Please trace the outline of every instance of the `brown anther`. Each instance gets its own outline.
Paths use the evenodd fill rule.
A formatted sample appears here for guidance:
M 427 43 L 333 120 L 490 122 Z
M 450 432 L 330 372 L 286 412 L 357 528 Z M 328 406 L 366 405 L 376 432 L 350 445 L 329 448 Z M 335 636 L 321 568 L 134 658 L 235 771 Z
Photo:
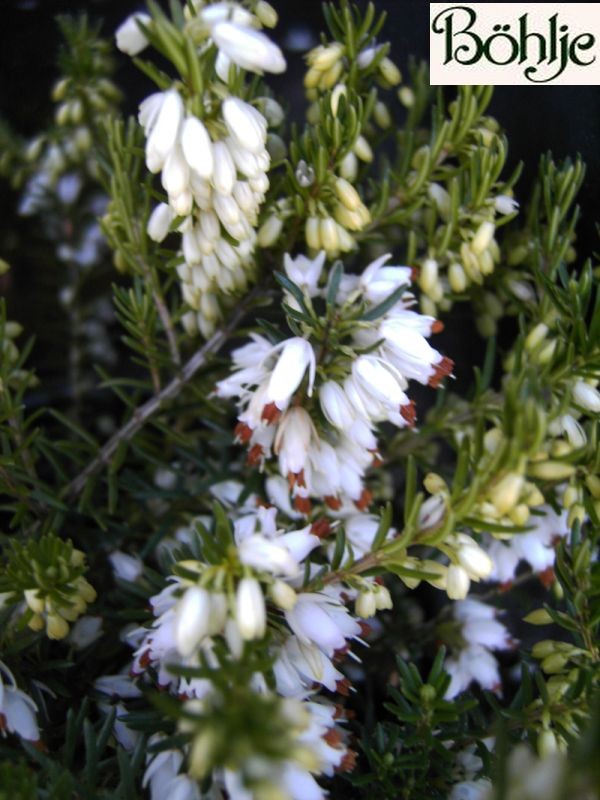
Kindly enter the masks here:
M 342 735 L 341 735 L 340 731 L 335 728 L 329 728 L 326 733 L 322 736 L 323 740 L 332 747 L 336 748 L 343 743 Z
M 301 513 L 306 515 L 310 513 L 312 509 L 312 503 L 308 497 L 296 496 L 294 499 L 294 508 Z
M 262 459 L 263 455 L 263 447 L 259 444 L 255 444 L 249 449 L 247 457 L 247 462 L 246 462 L 248 466 L 255 466 L 259 465 Z
M 384 463 L 383 459 L 381 455 L 378 451 L 374 450 L 375 451 L 370 451 L 372 454 L 372 467 L 377 468 L 382 467 Z
M 341 663 L 346 660 L 349 650 L 349 646 L 345 645 L 344 647 L 336 649 L 333 653 L 332 658 L 333 663 Z
M 444 323 L 440 320 L 435 320 L 432 325 L 431 329 L 431 333 L 434 334 L 441 333 L 444 329 Z
M 297 485 L 303 488 L 306 488 L 306 480 L 305 478 L 304 469 L 302 469 L 297 473 L 296 478 L 296 485 Z
M 352 750 L 348 750 L 342 759 L 339 765 L 335 771 L 338 772 L 350 772 L 355 768 L 356 764 L 357 756 L 356 752 Z
M 372 493 L 369 489 L 364 489 L 360 497 L 354 504 L 360 511 L 364 511 L 368 508 L 372 501 Z
M 351 685 L 350 681 L 346 677 L 336 682 L 336 691 L 343 696 L 348 696 L 350 691 Z
M 361 636 L 364 638 L 368 637 L 371 633 L 372 632 L 372 628 L 369 624 L 364 621 L 359 621 L 359 625 L 361 630 Z
M 374 583 L 381 586 L 382 585 L 384 585 L 384 581 L 382 577 L 380 576 L 375 576 L 373 580 L 374 580 Z
M 333 719 L 342 719 L 346 718 L 345 708 L 340 704 L 335 702 L 334 706 L 334 710 Z
M 255 500 L 255 506 L 258 508 L 268 508 L 272 507 L 272 504 L 271 504 L 260 496 L 257 496 Z
M 538 576 L 540 581 L 545 588 L 548 589 L 553 585 L 556 579 L 556 576 L 553 568 L 551 566 L 540 572 Z
M 311 526 L 311 533 L 316 536 L 322 539 L 326 538 L 330 535 L 331 531 L 331 527 L 329 521 L 325 518 L 321 518 L 313 522 Z
M 406 421 L 408 427 L 414 427 L 416 420 L 416 406 L 414 400 L 409 400 L 409 402 L 401 406 L 400 407 L 400 414 L 402 418 Z
M 429 379 L 428 384 L 433 388 L 438 388 L 441 381 L 446 377 L 452 373 L 454 366 L 454 362 L 450 359 L 444 356 L 438 364 L 433 365 L 433 374 Z
M 341 507 L 342 503 L 340 499 L 334 496 L 325 496 L 324 501 L 328 507 L 332 509 L 338 511 Z
M 140 667 L 146 668 L 150 665 L 151 661 L 151 654 L 150 650 L 146 650 L 141 656 L 139 660 Z
M 235 427 L 234 432 L 234 436 L 236 441 L 243 444 L 246 444 L 250 441 L 253 431 L 246 423 L 239 421 Z
M 512 588 L 513 583 L 511 579 L 500 584 L 498 588 L 500 593 L 504 593 L 508 591 Z
M 6 716 L 2 713 L 0 711 L 0 731 L 4 731 L 7 730 L 7 723 Z
M 262 410 L 261 419 L 268 424 L 273 424 L 277 422 L 281 416 L 282 412 L 276 405 L 274 402 L 272 402 L 265 405 Z
M 420 273 L 420 268 L 417 266 L 413 266 L 411 269 L 410 278 L 411 276 L 411 281 L 415 281 L 418 280 Z

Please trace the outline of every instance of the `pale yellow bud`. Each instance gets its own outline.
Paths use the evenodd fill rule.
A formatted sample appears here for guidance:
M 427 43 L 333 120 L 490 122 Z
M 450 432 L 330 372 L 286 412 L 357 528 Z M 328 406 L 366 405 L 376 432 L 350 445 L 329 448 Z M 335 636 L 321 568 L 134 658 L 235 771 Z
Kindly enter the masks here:
M 28 627 L 32 630 L 36 632 L 40 632 L 44 628 L 45 624 L 44 618 L 38 614 L 34 614 L 31 618 L 28 623 Z
M 71 108 L 69 103 L 62 103 L 57 109 L 55 113 L 55 120 L 57 125 L 62 126 L 66 125 L 69 121 L 70 118 Z
M 336 252 L 339 248 L 339 240 L 338 229 L 334 219 L 330 217 L 321 218 L 319 225 L 319 231 L 322 247 L 328 252 Z
M 548 460 L 531 465 L 529 469 L 530 474 L 543 480 L 555 481 L 564 480 L 575 474 L 576 470 L 576 466 L 566 463 Z
M 359 231 L 364 227 L 361 216 L 358 212 L 348 210 L 348 208 L 341 204 L 336 206 L 334 213 L 336 221 L 345 228 L 351 231 Z
M 553 620 L 547 610 L 543 608 L 539 608 L 531 612 L 523 618 L 524 621 L 534 625 L 543 625 L 552 624 Z
M 312 67 L 309 68 L 304 77 L 304 85 L 307 90 L 316 89 L 320 81 L 322 76 L 322 72 Z
M 283 222 L 279 216 L 274 214 L 269 216 L 258 231 L 257 240 L 259 247 L 266 248 L 273 246 L 278 239 L 283 228 Z
M 588 475 L 585 480 L 588 488 L 590 492 L 595 499 L 600 499 L 600 476 L 596 475 Z
M 468 284 L 468 280 L 464 270 L 460 264 L 455 262 L 456 263 L 451 264 L 448 270 L 448 277 L 451 289 L 456 293 L 460 293 L 464 292 Z
M 296 605 L 297 599 L 297 595 L 294 589 L 288 584 L 281 580 L 275 580 L 269 590 L 270 595 L 276 605 L 283 610 L 291 610 Z
M 526 524 L 529 519 L 530 515 L 530 511 L 528 506 L 524 503 L 520 503 L 512 509 L 509 513 L 509 517 L 514 524 L 518 526 L 522 526 Z
M 349 211 L 356 211 L 362 204 L 360 196 L 350 182 L 343 178 L 337 178 L 335 182 L 335 192 L 338 198 Z
M 507 514 L 517 503 L 524 485 L 524 480 L 523 476 L 516 473 L 508 473 L 493 487 L 489 494 L 490 500 L 496 507 L 501 514 Z
M 537 362 L 542 365 L 548 364 L 553 359 L 557 346 L 557 339 L 552 339 L 545 345 L 536 357 Z
M 331 68 L 334 64 L 340 60 L 344 52 L 344 45 L 338 42 L 334 42 L 330 44 L 318 46 L 308 53 L 307 60 L 309 66 L 319 71 L 326 71 Z
M 567 523 L 570 528 L 577 522 L 581 524 L 585 522 L 587 516 L 585 509 L 582 505 L 576 504 L 570 508 L 568 515 Z
M 422 290 L 428 294 L 430 294 L 438 282 L 438 263 L 434 259 L 428 258 L 423 262 L 419 277 L 419 284 Z
M 379 65 L 380 72 L 385 81 L 392 86 L 397 86 L 402 80 L 401 72 L 391 59 L 387 57 L 384 57 Z
M 566 509 L 570 509 L 580 498 L 580 492 L 575 486 L 569 485 L 565 490 L 563 496 L 563 504 Z
M 318 85 L 319 89 L 325 91 L 333 88 L 341 76 L 343 71 L 343 65 L 342 61 L 338 61 L 329 69 L 325 72 L 321 74 L 321 78 Z
M 493 223 L 489 221 L 483 221 L 480 225 L 471 243 L 471 248 L 475 254 L 480 255 L 486 250 L 491 242 L 495 231 L 495 227 Z
M 69 625 L 63 617 L 57 614 L 49 614 L 46 621 L 46 633 L 50 639 L 59 640 L 67 636 L 69 629 Z
M 347 94 L 347 88 L 345 84 L 341 83 L 336 85 L 332 92 L 330 103 L 332 112 L 335 117 L 337 114 L 341 97 L 345 97 Z
M 558 743 L 555 734 L 550 729 L 545 729 L 539 735 L 537 743 L 537 747 L 540 758 L 544 759 L 549 756 L 557 752 L 558 748 Z
M 415 103 L 415 95 L 413 91 L 410 87 L 405 86 L 398 90 L 398 97 L 401 103 L 407 108 L 412 108 Z
M 374 616 L 377 610 L 376 598 L 373 592 L 369 591 L 360 592 L 355 602 L 355 613 L 364 619 Z
M 369 163 L 373 161 L 373 152 L 370 145 L 366 139 L 361 134 L 357 139 L 354 145 L 353 150 L 357 157 L 364 162 Z
M 531 351 L 535 349 L 545 340 L 549 330 L 548 326 L 543 323 L 539 323 L 529 333 L 525 340 L 525 350 Z
M 256 4 L 255 11 L 256 15 L 263 25 L 268 28 L 275 28 L 278 22 L 278 15 L 276 10 L 265 0 L 261 0 Z
M 45 602 L 43 598 L 39 597 L 39 593 L 37 589 L 29 589 L 24 591 L 25 600 L 28 607 L 36 614 L 40 614 L 44 612 L 45 608 Z
M 53 101 L 58 102 L 64 99 L 66 95 L 67 90 L 70 83 L 70 78 L 65 77 L 59 80 L 54 86 L 52 90 L 52 97 Z
M 209 728 L 205 728 L 200 734 L 195 737 L 192 743 L 189 758 L 189 774 L 194 778 L 201 780 L 208 774 L 212 767 L 217 743 L 215 732 Z
M 320 232 L 320 223 L 319 218 L 314 216 L 309 218 L 306 220 L 305 231 L 305 236 L 308 247 L 314 250 L 321 250 L 323 247 Z
M 547 657 L 558 652 L 558 647 L 559 643 L 553 640 L 543 640 L 534 644 L 532 648 L 532 653 L 533 657 L 539 660 L 545 659 Z M 535 624 L 543 624 L 541 623 L 532 623 Z M 526 618 L 527 621 L 530 621 Z
M 349 152 L 343 159 L 340 164 L 340 173 L 342 177 L 349 181 L 353 181 L 356 179 L 358 172 L 358 160 L 356 156 L 353 152 Z
M 423 484 L 429 494 L 436 494 L 440 493 L 444 495 L 448 495 L 448 487 L 445 481 L 438 473 L 430 472 L 424 477 Z
M 386 104 L 379 100 L 375 105 L 373 113 L 375 120 L 380 127 L 385 130 L 391 126 L 392 120 L 389 110 Z
M 548 674 L 554 674 L 562 671 L 569 660 L 568 656 L 557 652 L 545 657 L 541 663 L 541 669 Z

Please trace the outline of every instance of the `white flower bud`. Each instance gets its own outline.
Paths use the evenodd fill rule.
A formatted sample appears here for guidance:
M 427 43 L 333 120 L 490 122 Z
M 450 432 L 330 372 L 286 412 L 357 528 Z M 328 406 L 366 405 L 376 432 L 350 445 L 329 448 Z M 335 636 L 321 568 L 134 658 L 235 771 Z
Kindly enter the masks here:
M 377 606 L 375 594 L 370 591 L 361 591 L 355 601 L 355 613 L 360 617 L 364 619 L 374 616 L 377 610 Z
M 238 585 L 236 597 L 236 621 L 242 639 L 247 640 L 257 639 L 264 636 L 266 629 L 266 610 L 264 598 L 260 584 L 255 578 L 247 577 L 241 579 Z
M 236 166 L 229 148 L 224 142 L 216 142 L 213 146 L 214 167 L 213 170 L 213 184 L 217 192 L 223 195 L 227 195 L 231 194 L 236 180 Z
M 160 108 L 146 144 L 146 159 L 148 167 L 151 172 L 158 172 L 162 167 L 168 155 L 176 142 L 184 111 L 183 102 L 177 91 L 173 89 L 162 94 Z
M 170 204 L 177 216 L 188 216 L 191 214 L 193 205 L 193 194 L 187 189 L 175 196 L 171 196 L 169 199 Z
M 352 184 L 344 178 L 337 178 L 335 182 L 335 191 L 338 198 L 349 211 L 356 211 L 362 204 L 360 196 Z
M 56 613 L 48 614 L 46 621 L 46 632 L 49 638 L 55 640 L 59 640 L 65 638 L 69 632 L 69 625 L 63 617 Z
M 539 323 L 529 333 L 525 340 L 525 349 L 531 352 L 537 348 L 545 339 L 548 333 L 549 329 L 547 325 L 543 323 Z
M 360 135 L 357 139 L 352 150 L 358 158 L 364 162 L 369 163 L 373 161 L 373 152 L 370 145 L 364 136 Z
M 494 202 L 495 208 L 498 213 L 504 215 L 510 214 L 518 210 L 520 204 L 515 199 L 507 195 L 498 195 Z
M 474 543 L 473 545 L 464 546 L 459 548 L 457 555 L 460 564 L 466 571 L 468 575 L 472 580 L 476 580 L 487 577 L 493 571 L 493 563 L 490 558 L 484 550 Z
M 266 121 L 259 112 L 247 103 L 235 97 L 229 97 L 223 102 L 222 109 L 224 120 L 230 134 L 239 146 L 255 154 L 260 153 L 264 148 L 267 125 Z
M 600 392 L 594 387 L 582 380 L 577 380 L 573 388 L 573 399 L 575 403 L 585 410 L 595 413 L 600 413 Z
M 156 242 L 162 242 L 169 232 L 170 226 L 175 216 L 173 211 L 169 205 L 165 203 L 160 203 L 153 211 L 149 218 L 147 225 L 147 231 L 149 238 Z
M 345 84 L 341 83 L 336 85 L 332 92 L 330 104 L 333 116 L 337 116 L 337 114 L 341 97 L 347 96 L 347 88 Z
M 353 181 L 356 179 L 358 172 L 358 160 L 356 155 L 351 150 L 343 159 L 340 165 L 340 175 L 348 181 Z
M 146 26 L 150 25 L 152 20 L 148 14 L 142 13 L 137 13 L 129 16 L 118 28 L 115 35 L 117 48 L 122 52 L 130 56 L 134 56 L 141 52 L 148 45 L 148 41 L 144 33 L 141 29 L 138 23 L 139 22 Z
M 389 110 L 386 104 L 379 100 L 375 105 L 374 110 L 374 116 L 375 120 L 380 127 L 385 130 L 391 126 L 392 120 Z
M 202 179 L 209 180 L 212 176 L 214 167 L 213 148 L 209 134 L 204 124 L 197 117 L 191 116 L 186 118 L 182 126 L 181 137 L 181 145 L 184 156 L 190 168 L 194 170 Z
M 377 610 L 387 610 L 393 608 L 393 602 L 389 591 L 384 585 L 376 584 L 373 592 L 375 596 Z
M 175 637 L 177 648 L 183 657 L 189 657 L 197 648 L 200 642 L 208 633 L 211 610 L 211 598 L 207 590 L 197 586 L 193 586 L 186 590 L 177 607 L 175 629 Z
M 338 42 L 334 42 L 327 45 L 321 45 L 310 51 L 307 57 L 307 61 L 310 66 L 319 72 L 323 72 L 328 70 L 337 63 L 344 53 L 344 45 Z
M 276 242 L 280 235 L 283 228 L 283 222 L 279 216 L 274 214 L 269 216 L 258 231 L 257 240 L 259 246 L 265 248 L 271 247 Z
M 30 610 L 37 614 L 42 614 L 45 609 L 45 603 L 44 599 L 39 597 L 37 589 L 29 589 L 24 591 L 25 601 Z
M 341 386 L 333 381 L 327 381 L 320 387 L 319 394 L 319 400 L 323 413 L 328 421 L 335 427 L 341 430 L 347 429 L 357 419 L 351 405 L 347 398 L 345 393 Z
M 449 599 L 458 600 L 464 599 L 468 593 L 470 585 L 469 575 L 462 566 L 451 564 L 448 568 L 446 579 L 446 591 Z
M 275 580 L 270 589 L 270 594 L 275 604 L 280 608 L 284 610 L 291 610 L 296 605 L 297 599 L 296 591 L 288 584 L 281 580 Z
M 496 483 L 489 493 L 490 500 L 495 506 L 501 515 L 507 514 L 517 503 L 524 486 L 524 477 L 516 473 L 509 473 Z
M 308 247 L 314 250 L 319 250 L 323 249 L 320 232 L 320 224 L 319 217 L 307 217 L 305 228 L 305 236 Z

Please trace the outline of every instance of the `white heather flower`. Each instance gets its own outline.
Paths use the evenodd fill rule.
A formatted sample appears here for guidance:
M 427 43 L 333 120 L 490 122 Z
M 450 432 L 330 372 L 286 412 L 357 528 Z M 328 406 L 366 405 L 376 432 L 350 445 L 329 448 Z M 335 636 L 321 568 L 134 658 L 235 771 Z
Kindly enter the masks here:
M 129 555 L 121 551 L 117 550 L 109 554 L 108 558 L 111 564 L 115 577 L 124 581 L 133 582 L 139 578 L 142 573 L 143 565 L 141 560 L 137 557 Z
M 329 422 L 335 427 L 341 430 L 348 429 L 356 419 L 356 412 L 340 385 L 334 381 L 329 380 L 322 384 L 319 390 L 319 401 L 324 415 Z
M 267 127 L 267 123 L 264 117 L 254 108 L 249 104 L 235 97 L 228 97 L 223 103 L 222 108 L 224 120 L 230 134 L 239 146 L 255 154 L 261 153 L 265 146 Z
M 573 399 L 576 404 L 587 411 L 594 413 L 600 413 L 600 393 L 597 388 L 582 380 L 577 380 L 573 387 Z
M 101 636 L 102 630 L 102 617 L 94 616 L 81 616 L 73 625 L 66 640 L 73 645 L 76 649 L 83 649 L 91 644 Z
M 153 211 L 149 218 L 147 225 L 147 232 L 149 237 L 156 242 L 162 242 L 166 237 L 169 232 L 172 223 L 175 217 L 174 212 L 168 203 L 160 203 Z
M 405 312 L 401 315 L 396 315 L 382 322 L 378 330 L 379 337 L 385 340 L 382 350 L 383 355 L 405 377 L 436 388 L 444 377 L 452 372 L 453 362 L 440 354 L 429 345 L 418 325 L 414 323 L 414 317 L 408 316 L 410 312 Z M 429 319 L 424 316 L 423 324 Z
M 311 344 L 307 340 L 300 337 L 295 337 L 285 341 L 281 347 L 282 351 L 270 378 L 267 390 L 267 403 L 273 403 L 280 409 L 284 409 L 301 382 L 307 369 L 309 373 L 308 388 L 308 396 L 312 395 L 316 366 L 315 354 Z
M 209 621 L 211 613 L 211 595 L 206 589 L 196 586 L 192 586 L 186 590 L 178 605 L 176 612 L 175 637 L 177 648 L 183 657 L 188 657 L 196 650 L 200 642 L 209 633 Z
M 315 682 L 320 684 L 330 691 L 335 691 L 337 683 L 343 680 L 343 674 L 336 669 L 330 658 L 323 653 L 316 645 L 300 641 L 295 635 L 288 637 L 279 652 L 273 668 L 277 691 L 284 696 L 301 696 L 311 688 Z
M 310 297 L 315 297 L 319 293 L 318 285 L 322 272 L 326 257 L 326 251 L 322 250 L 312 259 L 300 254 L 293 259 L 287 252 L 284 256 L 284 267 L 287 277 L 302 289 Z
M 489 576 L 493 569 L 493 563 L 488 555 L 474 540 L 469 537 L 464 536 L 461 540 L 457 552 L 458 561 L 468 574 L 470 579 L 476 581 Z
M 488 779 L 484 778 L 473 780 L 461 781 L 453 786 L 447 800 L 487 800 L 491 798 L 492 784 Z
M 14 677 L 6 665 L 0 662 L 0 718 L 2 722 L 0 730 L 5 736 L 7 732 L 16 734 L 27 741 L 38 742 L 40 738 L 36 715 L 37 707 L 34 701 L 24 692 L 17 687 Z
M 495 209 L 499 214 L 506 215 L 510 214 L 518 210 L 520 204 L 515 199 L 507 195 L 498 195 L 494 202 Z
M 446 662 L 445 667 L 451 678 L 445 697 L 451 699 L 468 688 L 472 681 L 476 681 L 482 688 L 498 692 L 501 685 L 497 659 L 489 650 L 481 645 L 471 645 L 461 651 L 458 657 L 451 657 Z
M 292 630 L 301 642 L 307 644 L 315 644 L 330 658 L 336 650 L 343 649 L 346 645 L 346 639 L 355 637 L 360 634 L 360 625 L 349 614 L 346 608 L 325 594 L 309 593 L 300 593 L 295 607 L 289 611 L 285 612 L 286 619 Z
M 274 450 L 279 459 L 280 472 L 285 477 L 297 476 L 298 480 L 302 483 L 304 479 L 303 472 L 307 465 L 309 446 L 313 437 L 316 437 L 316 431 L 308 413 L 301 406 L 295 406 L 284 413 L 278 426 L 274 442 Z
M 286 63 L 280 49 L 264 34 L 247 26 L 225 21 L 221 21 L 214 25 L 211 31 L 211 36 L 216 45 L 223 54 L 234 63 L 244 69 L 258 73 L 267 72 L 278 74 L 284 72 L 286 68 Z
M 148 168 L 151 172 L 158 172 L 164 165 L 169 154 L 177 142 L 180 126 L 184 111 L 183 102 L 177 90 L 172 89 L 160 94 L 160 99 L 156 105 L 156 109 L 152 107 L 150 120 L 147 128 L 146 161 Z
M 258 639 L 264 636 L 266 629 L 266 611 L 265 602 L 261 587 L 255 578 L 247 577 L 241 579 L 238 585 L 236 597 L 236 620 L 239 631 L 244 640 Z
M 214 165 L 213 148 L 209 134 L 203 122 L 194 116 L 188 116 L 183 123 L 181 131 L 181 145 L 183 153 L 188 165 L 201 178 L 207 180 L 212 177 Z
M 139 54 L 149 44 L 145 34 L 138 23 L 142 23 L 146 27 L 150 25 L 152 20 L 148 14 L 142 13 L 137 13 L 131 15 L 120 25 L 115 34 L 117 48 L 122 52 L 132 56 Z

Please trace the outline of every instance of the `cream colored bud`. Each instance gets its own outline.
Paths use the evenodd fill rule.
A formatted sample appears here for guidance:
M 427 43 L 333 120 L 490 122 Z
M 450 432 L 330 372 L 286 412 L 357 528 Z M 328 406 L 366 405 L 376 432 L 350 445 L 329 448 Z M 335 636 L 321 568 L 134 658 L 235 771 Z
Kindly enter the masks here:
M 348 181 L 353 181 L 356 179 L 358 172 L 358 160 L 356 154 L 350 151 L 345 156 L 340 164 L 340 175 Z
M 407 108 L 411 108 L 414 106 L 416 98 L 413 90 L 409 86 L 404 86 L 398 90 L 398 97 L 403 106 Z
M 337 63 L 344 53 L 344 45 L 338 42 L 334 42 L 328 45 L 322 45 L 315 48 L 308 53 L 307 60 L 309 66 L 319 71 L 323 72 L 328 70 Z
M 541 666 L 542 670 L 548 674 L 555 674 L 561 672 L 569 661 L 569 657 L 559 652 L 555 652 L 542 659 Z
M 593 386 L 581 380 L 577 380 L 573 388 L 573 399 L 576 404 L 588 411 L 595 413 L 600 413 L 600 392 Z
M 550 460 L 532 464 L 529 468 L 529 473 L 533 476 L 544 480 L 555 481 L 564 480 L 574 475 L 576 471 L 576 467 L 571 464 Z
M 304 77 L 304 85 L 307 90 L 315 90 L 321 80 L 322 72 L 311 66 L 307 71 Z
M 557 339 L 553 339 L 548 342 L 536 356 L 535 359 L 540 365 L 544 365 L 551 362 L 555 354 L 557 347 Z
M 261 23 L 268 28 L 275 28 L 278 22 L 278 15 L 276 10 L 265 0 L 261 0 L 256 4 L 255 11 L 256 15 Z
M 456 293 L 460 293 L 464 292 L 468 284 L 468 280 L 464 270 L 460 263 L 455 262 L 450 265 L 448 272 L 448 277 L 451 289 Z
M 198 331 L 197 317 L 196 313 L 192 311 L 188 311 L 182 316 L 181 321 L 185 331 L 188 335 L 193 336 L 197 335 Z
M 449 599 L 456 600 L 464 599 L 468 593 L 470 585 L 470 579 L 468 573 L 462 566 L 451 564 L 448 568 L 446 583 L 446 591 Z
M 343 71 L 343 64 L 341 60 L 336 63 L 330 69 L 323 73 L 319 82 L 318 87 L 321 91 L 326 91 L 333 88 L 338 83 Z
M 343 178 L 337 178 L 335 182 L 335 191 L 338 198 L 349 211 L 357 211 L 362 204 L 360 196 L 350 182 Z
M 540 758 L 544 759 L 558 751 L 558 744 L 557 739 L 553 731 L 546 729 L 542 731 L 538 737 L 537 748 Z
M 393 608 L 393 602 L 389 590 L 384 585 L 376 584 L 373 592 L 375 596 L 377 610 L 388 610 Z
M 491 242 L 495 231 L 495 227 L 493 223 L 489 221 L 483 221 L 480 225 L 471 243 L 471 248 L 475 254 L 480 255 L 487 249 Z
M 501 514 L 507 514 L 517 503 L 524 485 L 524 477 L 516 473 L 508 473 L 498 482 L 494 486 L 489 493 L 489 498 Z
M 525 340 L 525 349 L 531 352 L 534 350 L 545 340 L 549 330 L 548 326 L 543 323 L 539 323 L 530 331 Z
M 52 101 L 58 102 L 64 99 L 69 85 L 72 79 L 66 77 L 59 80 L 54 86 L 52 90 Z
M 442 477 L 436 473 L 430 472 L 425 477 L 423 481 L 424 486 L 429 494 L 435 494 L 440 493 L 444 495 L 448 495 L 448 486 Z
M 364 136 L 360 135 L 357 139 L 353 147 L 353 151 L 359 159 L 367 163 L 373 162 L 373 152 L 370 145 Z
M 402 79 L 401 72 L 392 60 L 388 57 L 384 57 L 379 65 L 380 72 L 385 81 L 393 87 L 399 85 Z
M 595 499 L 600 499 L 600 476 L 596 475 L 588 475 L 585 479 L 586 484 L 590 492 Z
M 381 101 L 379 101 L 375 104 L 373 113 L 376 123 L 384 130 L 388 129 L 392 123 L 392 119 L 387 105 Z
M 560 643 L 553 640 L 544 640 L 535 643 L 532 648 L 532 653 L 533 657 L 539 660 L 545 659 L 547 657 L 558 652 Z M 543 624 L 541 623 L 532 623 L 535 624 Z
M 335 209 L 334 214 L 338 223 L 348 230 L 353 231 L 360 231 L 364 226 L 364 224 L 360 214 L 355 211 L 349 211 L 343 204 L 338 204 Z
M 526 524 L 530 517 L 530 511 L 528 505 L 524 503 L 518 503 L 509 513 L 509 518 L 514 524 L 518 526 L 522 526 Z
M 273 246 L 278 239 L 283 228 L 283 222 L 279 216 L 274 214 L 269 216 L 258 231 L 257 240 L 259 247 L 266 248 Z
M 218 743 L 216 737 L 215 732 L 209 728 L 204 728 L 199 735 L 195 736 L 191 746 L 189 758 L 189 774 L 194 778 L 198 780 L 203 780 L 212 768 L 215 754 L 215 749 Z
M 477 580 L 484 578 L 491 574 L 493 567 L 493 562 L 485 551 L 477 545 L 473 544 L 464 547 L 460 547 L 457 554 L 460 564 L 466 571 L 470 579 Z
M 320 219 L 319 228 L 320 240 L 324 249 L 328 252 L 336 252 L 339 248 L 339 240 L 338 229 L 334 219 L 330 217 Z
M 579 524 L 583 524 L 586 520 L 587 516 L 585 509 L 582 505 L 578 504 L 574 504 L 569 510 L 567 519 L 567 523 L 570 528 L 574 526 L 577 521 Z
M 332 92 L 330 103 L 333 116 L 337 116 L 339 105 L 340 99 L 347 96 L 347 88 L 345 84 L 340 83 L 335 86 Z
M 297 599 L 296 591 L 288 584 L 281 580 L 275 580 L 269 589 L 270 596 L 275 604 L 280 608 L 284 610 L 291 610 L 296 605 Z
M 46 632 L 49 638 L 55 640 L 59 640 L 65 638 L 69 631 L 69 625 L 63 617 L 57 614 L 49 614 L 46 621 Z
M 71 106 L 68 102 L 66 103 L 62 103 L 57 109 L 55 113 L 55 120 L 57 125 L 62 126 L 66 125 L 70 119 L 71 110 Z
M 563 504 L 566 509 L 572 508 L 570 507 L 580 500 L 580 492 L 577 487 L 570 485 L 565 490 L 563 494 Z
M 42 614 L 45 609 L 45 600 L 39 596 L 39 591 L 36 589 L 29 589 L 24 591 L 25 600 L 29 608 L 36 614 Z
M 45 621 L 43 617 L 38 614 L 34 614 L 31 618 L 28 623 L 28 627 L 35 632 L 39 632 L 44 629 L 45 625 Z
M 436 286 L 438 282 L 438 262 L 430 257 L 423 262 L 419 277 L 419 284 L 422 290 L 429 295 Z
M 319 250 L 323 249 L 320 232 L 320 221 L 318 217 L 311 216 L 306 220 L 305 231 L 305 236 L 308 247 L 314 250 Z
M 355 601 L 355 611 L 356 615 L 364 619 L 374 616 L 377 610 L 377 605 L 374 593 L 370 591 L 361 591 Z

